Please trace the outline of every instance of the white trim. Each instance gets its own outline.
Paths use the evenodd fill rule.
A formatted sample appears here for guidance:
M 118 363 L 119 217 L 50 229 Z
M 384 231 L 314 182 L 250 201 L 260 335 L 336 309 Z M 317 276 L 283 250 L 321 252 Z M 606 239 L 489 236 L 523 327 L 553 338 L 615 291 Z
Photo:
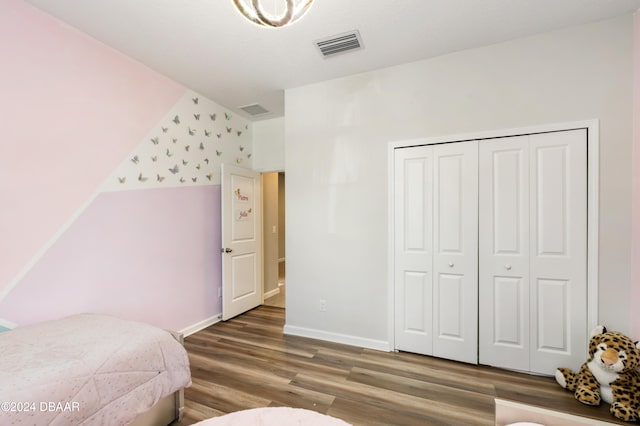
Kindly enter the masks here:
M 221 314 L 219 314 L 214 316 L 207 319 L 201 321 L 185 328 L 179 331 L 181 333 L 186 337 L 204 329 L 221 321 Z
M 388 239 L 387 243 L 388 269 L 388 291 L 387 289 L 389 303 L 388 316 L 388 330 L 389 350 L 392 351 L 396 349 L 395 336 L 395 240 L 395 207 L 394 203 L 395 197 L 394 183 L 395 175 L 395 149 L 400 142 L 395 142 L 388 145 L 387 169 L 389 174 L 388 177 L 387 200 L 388 212 Z
M 388 341 L 377 340 L 348 335 L 301 327 L 285 325 L 283 330 L 284 334 L 321 340 L 343 344 L 371 349 L 388 352 L 391 351 L 390 346 Z
M 587 202 L 588 215 L 587 222 L 587 312 L 587 321 L 588 331 L 599 325 L 599 313 L 598 309 L 599 289 L 599 176 L 599 124 L 598 120 L 592 120 L 587 127 L 587 153 L 588 157 L 587 176 L 588 183 Z
M 395 348 L 394 287 L 394 214 L 393 201 L 395 197 L 393 181 L 395 173 L 394 166 L 394 149 L 405 147 L 476 140 L 577 129 L 583 128 L 587 130 L 587 153 L 588 157 L 587 176 L 587 207 L 588 211 L 587 226 L 587 332 L 598 324 L 598 294 L 599 284 L 598 280 L 599 266 L 599 151 L 599 119 L 588 120 L 560 123 L 556 123 L 519 128 L 485 131 L 474 133 L 441 136 L 388 142 L 388 215 L 389 219 L 388 228 L 388 262 L 389 268 L 388 277 L 389 311 L 389 340 L 391 348 Z
M 265 300 L 280 293 L 280 287 L 276 288 L 267 292 L 265 292 L 263 297 Z M 281 285 L 279 284 L 278 284 L 279 286 Z

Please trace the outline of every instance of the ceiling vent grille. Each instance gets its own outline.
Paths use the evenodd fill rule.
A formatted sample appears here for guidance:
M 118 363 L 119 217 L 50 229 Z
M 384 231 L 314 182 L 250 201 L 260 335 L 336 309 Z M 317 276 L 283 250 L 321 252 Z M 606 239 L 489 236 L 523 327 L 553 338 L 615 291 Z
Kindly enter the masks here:
M 359 31 L 355 30 L 349 32 L 314 41 L 324 58 L 331 57 L 343 53 L 364 48 L 363 46 Z
M 249 105 L 246 105 L 238 108 L 253 116 L 255 116 L 265 114 L 269 112 L 269 111 L 262 106 L 258 104 L 253 104 Z

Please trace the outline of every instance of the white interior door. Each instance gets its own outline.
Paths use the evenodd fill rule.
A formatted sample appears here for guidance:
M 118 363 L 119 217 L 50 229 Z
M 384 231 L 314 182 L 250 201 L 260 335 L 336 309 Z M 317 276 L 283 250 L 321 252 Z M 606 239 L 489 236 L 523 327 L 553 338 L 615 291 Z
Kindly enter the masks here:
M 432 318 L 432 216 L 433 148 L 429 146 L 396 149 L 394 157 L 395 165 L 394 187 L 395 201 L 395 231 L 394 311 L 395 319 L 395 349 L 429 355 L 433 353 Z
M 530 136 L 530 175 L 531 183 L 530 204 L 531 208 L 530 237 L 530 289 L 531 315 L 530 330 L 532 342 L 530 371 L 553 374 L 557 366 L 580 366 L 586 356 L 587 328 L 587 137 L 585 128 L 569 131 L 535 134 Z
M 557 367 L 563 365 L 579 367 L 584 359 L 587 328 L 587 146 L 586 130 L 582 129 L 481 141 L 479 149 L 480 173 L 479 224 L 480 282 L 479 361 L 484 364 L 552 375 Z
M 478 188 L 477 184 L 478 166 L 478 154 L 476 141 L 434 145 L 433 206 L 433 355 L 449 359 L 472 363 L 477 363 L 478 345 Z
M 587 324 L 587 129 L 579 129 L 491 139 L 395 149 L 394 170 L 395 348 L 465 362 L 485 364 L 552 375 L 558 365 L 579 366 L 584 358 Z
M 259 173 L 243 168 L 223 164 L 221 181 L 222 213 L 222 319 L 227 320 L 261 304 L 263 291 L 262 280 L 262 254 L 261 181 Z
M 479 324 L 479 363 L 524 371 L 528 371 L 530 363 L 529 290 L 529 136 L 520 136 L 485 140 L 479 143 L 479 305 L 481 314 Z

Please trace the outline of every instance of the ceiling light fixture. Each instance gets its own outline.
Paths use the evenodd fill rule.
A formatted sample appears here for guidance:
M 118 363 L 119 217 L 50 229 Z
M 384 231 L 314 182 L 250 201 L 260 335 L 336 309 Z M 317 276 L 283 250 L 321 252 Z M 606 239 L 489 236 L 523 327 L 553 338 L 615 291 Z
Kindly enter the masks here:
M 304 15 L 311 5 L 314 0 L 284 0 L 285 6 L 284 12 L 280 12 L 273 7 L 274 10 L 266 11 L 264 5 L 267 2 L 264 0 L 232 0 L 238 10 L 245 18 L 254 23 L 261 26 L 274 27 L 282 27 L 294 23 Z M 282 3 L 283 0 L 278 0 L 277 3 Z

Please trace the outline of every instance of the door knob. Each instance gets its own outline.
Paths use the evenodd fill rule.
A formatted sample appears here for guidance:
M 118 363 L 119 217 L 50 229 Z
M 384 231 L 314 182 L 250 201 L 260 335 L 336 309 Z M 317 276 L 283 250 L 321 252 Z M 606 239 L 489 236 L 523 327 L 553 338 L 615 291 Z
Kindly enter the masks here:
M 223 248 L 222 247 L 221 252 L 226 253 L 231 253 L 232 251 L 232 249 L 228 248 Z

